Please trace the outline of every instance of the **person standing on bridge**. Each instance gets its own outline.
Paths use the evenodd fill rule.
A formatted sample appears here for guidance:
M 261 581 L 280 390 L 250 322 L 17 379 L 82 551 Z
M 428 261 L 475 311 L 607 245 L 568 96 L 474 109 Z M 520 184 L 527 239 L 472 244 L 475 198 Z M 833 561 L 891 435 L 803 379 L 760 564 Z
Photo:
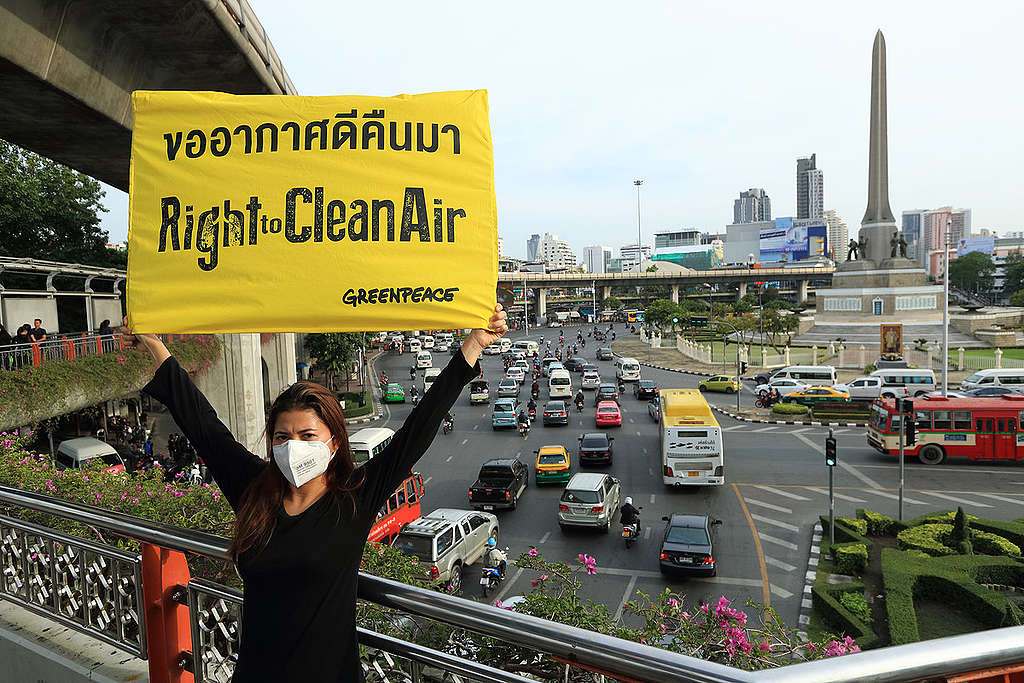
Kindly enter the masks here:
M 124 330 L 127 345 L 148 351 L 158 368 L 144 391 L 165 404 L 208 468 L 236 515 L 229 552 L 244 583 L 240 648 L 232 683 L 271 681 L 278 683 L 362 681 L 355 620 L 358 571 L 366 540 L 377 514 L 431 444 L 443 420 L 468 382 L 479 373 L 478 359 L 483 349 L 507 332 L 506 313 L 497 304 L 486 328 L 473 330 L 383 452 L 357 468 L 350 450 L 344 415 L 335 396 L 322 385 L 302 380 L 286 388 L 271 405 L 266 426 L 267 453 L 262 458 L 246 450 L 222 423 L 209 403 L 157 336 Z

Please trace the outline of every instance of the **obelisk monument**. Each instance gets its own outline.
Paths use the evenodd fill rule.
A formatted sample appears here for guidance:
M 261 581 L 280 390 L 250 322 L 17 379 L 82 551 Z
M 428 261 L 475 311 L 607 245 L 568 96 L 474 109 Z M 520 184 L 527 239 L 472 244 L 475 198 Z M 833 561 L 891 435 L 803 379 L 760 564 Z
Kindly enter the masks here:
M 879 264 L 891 256 L 890 239 L 897 228 L 889 203 L 888 195 L 886 59 L 885 40 L 880 29 L 875 36 L 872 53 L 869 142 L 868 196 L 867 205 L 859 235 L 861 242 L 867 237 L 867 250 L 861 257 Z

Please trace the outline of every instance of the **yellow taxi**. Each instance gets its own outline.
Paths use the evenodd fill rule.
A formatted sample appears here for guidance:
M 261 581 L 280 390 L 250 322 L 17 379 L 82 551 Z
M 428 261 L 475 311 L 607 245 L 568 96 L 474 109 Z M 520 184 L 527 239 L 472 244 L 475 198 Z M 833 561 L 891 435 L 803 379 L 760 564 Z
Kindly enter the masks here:
M 782 403 L 795 403 L 808 406 L 812 406 L 817 403 L 826 402 L 849 402 L 851 398 L 849 393 L 844 391 L 838 390 L 830 386 L 809 386 L 799 391 L 788 393 L 782 397 Z
M 537 456 L 535 471 L 535 479 L 537 484 L 548 483 L 567 483 L 571 477 L 571 462 L 569 453 L 566 448 L 560 445 L 544 446 L 534 452 Z

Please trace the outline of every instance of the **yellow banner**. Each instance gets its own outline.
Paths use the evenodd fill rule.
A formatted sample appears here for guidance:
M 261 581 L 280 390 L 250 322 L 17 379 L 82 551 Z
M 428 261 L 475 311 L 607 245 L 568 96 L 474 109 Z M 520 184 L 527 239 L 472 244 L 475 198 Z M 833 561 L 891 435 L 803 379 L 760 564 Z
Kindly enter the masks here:
M 380 97 L 357 96 L 238 96 L 212 92 L 135 92 L 131 166 L 127 310 L 131 327 L 140 332 L 301 332 L 485 327 L 495 303 L 497 273 L 497 240 L 493 161 L 486 90 Z

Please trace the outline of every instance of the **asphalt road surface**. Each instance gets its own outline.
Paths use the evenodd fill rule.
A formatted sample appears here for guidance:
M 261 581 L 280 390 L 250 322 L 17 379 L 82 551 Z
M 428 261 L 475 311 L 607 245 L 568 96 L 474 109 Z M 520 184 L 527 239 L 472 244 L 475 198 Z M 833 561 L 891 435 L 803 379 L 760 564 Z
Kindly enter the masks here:
M 555 518 L 562 485 L 538 487 L 531 481 L 516 510 L 498 512 L 501 547 L 509 545 L 511 560 L 534 544 L 547 559 L 574 562 L 579 552 L 596 557 L 598 574 L 584 578 L 583 596 L 605 604 L 616 614 L 637 589 L 654 595 L 668 587 L 684 595 L 688 607 L 725 596 L 741 604 L 748 599 L 772 604 L 789 625 L 797 626 L 813 527 L 819 514 L 828 514 L 828 473 L 823 453 L 827 427 L 743 423 L 718 414 L 724 432 L 726 485 L 718 487 L 673 489 L 663 486 L 657 426 L 648 415 L 646 401 L 635 400 L 630 383 L 620 400 L 624 425 L 606 430 L 615 437 L 613 465 L 584 469 L 609 472 L 620 480 L 623 497 L 630 495 L 641 510 L 642 539 L 626 550 L 615 523 L 608 535 L 597 531 L 561 531 Z M 468 508 L 468 492 L 482 463 L 491 458 L 519 456 L 532 472 L 535 448 L 560 443 L 573 455 L 573 473 L 580 470 L 576 456 L 579 435 L 595 429 L 591 391 L 582 414 L 571 408 L 569 426 L 543 427 L 539 418 L 525 441 L 513 430 L 493 432 L 490 423 L 491 405 L 470 406 L 467 389 L 455 405 L 456 427 L 450 435 L 440 434 L 415 468 L 424 478 L 423 514 L 440 507 Z M 951 463 L 929 468 L 910 458 L 906 463 L 904 517 L 908 519 L 935 510 L 963 507 L 973 513 L 997 519 L 1024 518 L 1024 470 L 1014 465 Z M 897 516 L 898 468 L 894 458 L 885 458 L 865 444 L 865 428 L 836 428 L 840 461 L 834 472 L 836 515 L 851 516 L 862 507 Z M 715 538 L 716 578 L 663 578 L 658 569 L 659 544 L 664 524 L 660 519 L 672 513 L 708 514 L 723 521 Z M 380 356 L 375 367 L 408 388 L 412 355 Z M 642 377 L 654 380 L 660 388 L 694 388 L 700 377 L 643 367 Z M 529 591 L 532 576 L 513 567 L 493 600 Z M 498 380 L 504 376 L 501 356 L 482 356 L 481 364 L 494 396 Z M 599 366 L 603 381 L 615 381 L 612 361 L 596 361 L 597 344 L 590 340 L 579 355 Z M 408 404 L 388 404 L 384 421 L 373 424 L 397 429 L 412 408 Z M 462 596 L 479 600 L 478 566 L 465 569 Z M 711 403 L 735 408 L 735 395 L 708 394 Z M 529 335 L 557 343 L 558 331 L 544 328 Z M 574 340 L 578 329 L 588 328 L 564 327 L 565 341 Z M 434 366 L 443 367 L 451 354 L 435 354 Z M 529 400 L 530 380 L 526 379 L 520 398 Z M 547 399 L 546 384 L 541 380 L 540 409 Z M 744 390 L 740 400 L 749 406 L 754 395 Z M 581 375 L 572 372 L 574 394 Z M 422 369 L 416 377 L 422 391 Z M 513 341 L 526 335 L 513 332 Z

